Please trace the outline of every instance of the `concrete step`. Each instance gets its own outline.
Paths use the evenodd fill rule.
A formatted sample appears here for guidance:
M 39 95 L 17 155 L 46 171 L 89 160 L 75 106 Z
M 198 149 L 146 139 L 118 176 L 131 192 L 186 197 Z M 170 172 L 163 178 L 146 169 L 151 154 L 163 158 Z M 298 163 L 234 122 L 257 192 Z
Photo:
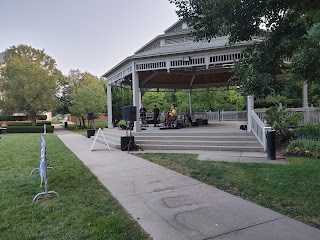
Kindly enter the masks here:
M 170 141 L 174 140 L 179 141 L 186 141 L 184 140 L 193 141 L 257 141 L 256 137 L 254 136 L 195 136 L 189 135 L 191 136 L 135 136 L 135 140 L 154 141 L 152 140 L 165 141 Z
M 165 136 L 163 137 L 170 136 L 178 136 L 176 137 L 185 136 L 208 136 L 210 137 L 215 136 L 239 136 L 237 137 L 244 136 L 254 136 L 253 133 L 249 133 L 244 131 L 242 132 L 213 132 L 215 133 L 209 132 L 173 132 L 170 130 L 165 130 L 163 131 L 149 132 L 145 132 L 131 133 L 135 136 Z
M 184 132 L 180 130 L 185 130 L 187 129 L 171 130 L 165 130 L 161 131 L 157 130 L 153 131 L 135 133 L 131 132 L 135 139 L 135 143 L 144 149 L 153 150 L 189 150 L 212 151 L 263 151 L 263 149 L 255 136 L 251 133 L 245 131 L 241 131 L 226 129 L 216 129 L 213 133 L 211 128 L 207 129 L 199 129 L 199 132 Z M 121 137 L 131 133 L 129 131 L 113 130 L 111 131 L 105 131 L 105 136 L 108 142 L 111 147 L 121 148 Z
M 236 146 L 257 147 L 261 146 L 259 142 L 255 141 L 203 141 L 188 140 L 160 140 L 139 140 L 135 138 L 135 142 L 136 144 L 149 145 L 166 145 L 170 144 L 174 145 L 201 146 Z
M 192 147 L 187 145 L 158 145 L 140 144 L 142 145 L 137 144 L 144 150 L 191 150 L 210 151 L 228 151 L 247 152 L 263 152 L 263 150 L 261 146 L 255 147 L 235 146 L 204 146 L 206 145 L 199 146 L 193 145 Z

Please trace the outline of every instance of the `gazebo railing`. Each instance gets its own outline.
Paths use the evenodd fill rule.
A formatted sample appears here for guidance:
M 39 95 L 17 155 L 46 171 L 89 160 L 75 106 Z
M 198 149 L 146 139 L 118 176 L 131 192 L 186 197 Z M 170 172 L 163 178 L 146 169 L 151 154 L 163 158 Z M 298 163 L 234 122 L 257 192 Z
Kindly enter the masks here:
M 209 123 L 211 121 L 247 121 L 247 111 L 217 111 L 215 112 L 197 112 L 193 114 L 193 119 L 201 118 L 206 119 L 208 119 Z
M 247 111 L 220 111 L 220 121 L 247 121 Z
M 288 108 L 286 109 L 286 113 L 288 116 L 292 115 L 296 113 L 302 113 L 304 117 L 300 123 L 300 125 L 304 125 L 308 123 L 315 124 L 319 124 L 320 122 L 320 112 L 317 108 L 311 107 L 307 107 L 305 108 Z M 263 122 L 265 118 L 266 108 L 263 108 L 259 109 L 254 109 L 255 112 L 259 118 L 260 118 Z
M 251 126 L 252 129 L 251 129 L 254 134 L 264 149 L 265 152 L 267 149 L 267 142 L 266 135 L 267 131 L 271 130 L 271 127 L 267 127 L 262 121 L 259 117 L 255 112 L 254 110 L 251 110 L 250 115 L 252 125 Z

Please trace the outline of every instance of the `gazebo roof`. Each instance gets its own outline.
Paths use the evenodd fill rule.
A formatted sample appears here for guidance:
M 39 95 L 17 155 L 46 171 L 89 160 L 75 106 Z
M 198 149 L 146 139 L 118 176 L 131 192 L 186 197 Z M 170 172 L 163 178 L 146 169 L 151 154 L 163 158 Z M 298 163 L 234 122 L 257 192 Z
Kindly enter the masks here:
M 102 77 L 106 78 L 108 84 L 117 85 L 124 85 L 131 86 L 132 75 L 133 71 L 138 72 L 140 88 L 196 88 L 226 85 L 232 76 L 232 71 L 234 63 L 242 57 L 242 50 L 248 46 L 260 41 L 257 39 L 250 41 L 242 42 L 232 45 L 229 44 L 229 39 L 227 36 L 214 38 L 209 42 L 203 41 L 196 42 L 194 37 L 191 35 L 191 31 L 186 24 L 180 20 L 167 29 L 165 33 L 156 37 L 138 50 L 134 55 L 128 57 L 104 74 Z
M 228 37 L 219 37 L 221 38 L 216 38 L 209 42 L 186 42 L 164 46 L 135 54 L 132 56 L 133 58 L 142 57 L 158 56 L 167 55 L 177 54 L 180 53 L 193 52 L 211 49 L 214 48 L 224 48 L 229 45 L 228 44 Z

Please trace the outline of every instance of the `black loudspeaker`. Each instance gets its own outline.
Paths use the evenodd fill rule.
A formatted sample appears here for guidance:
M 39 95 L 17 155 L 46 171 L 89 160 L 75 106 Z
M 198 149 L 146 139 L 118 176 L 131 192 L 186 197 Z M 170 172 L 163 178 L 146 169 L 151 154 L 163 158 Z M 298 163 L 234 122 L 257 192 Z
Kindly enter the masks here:
M 123 106 L 122 112 L 122 116 L 123 120 L 132 122 L 135 121 L 136 121 L 136 106 L 125 106 L 124 108 Z
M 134 136 L 124 136 L 122 137 L 121 138 L 121 150 L 124 151 L 128 151 L 128 147 L 129 147 L 129 151 L 133 151 L 134 149 L 135 144 L 134 141 Z
M 94 120 L 94 113 L 92 112 L 88 112 L 88 120 Z

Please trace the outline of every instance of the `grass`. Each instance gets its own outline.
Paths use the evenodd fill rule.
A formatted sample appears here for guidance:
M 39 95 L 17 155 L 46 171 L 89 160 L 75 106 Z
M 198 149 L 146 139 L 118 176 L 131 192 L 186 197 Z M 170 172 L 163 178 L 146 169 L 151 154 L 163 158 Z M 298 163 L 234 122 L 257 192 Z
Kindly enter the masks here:
M 96 178 L 58 138 L 52 134 L 45 135 L 47 146 L 47 155 L 49 166 L 54 166 L 55 170 L 48 169 L 49 190 L 58 192 L 61 197 L 47 196 L 40 197 L 33 204 L 32 201 L 35 195 L 45 190 L 40 185 L 39 173 L 37 172 L 30 176 L 31 170 L 39 166 L 40 150 L 40 134 L 4 134 L 0 144 L 0 235 L 0 239 L 112 239 L 116 240 L 123 239 L 147 239 L 147 235 L 143 231 Z
M 74 124 L 68 124 L 68 130 L 72 131 L 79 134 L 86 136 L 87 134 L 87 130 L 85 129 L 79 129 L 75 127 L 78 125 Z M 102 128 L 102 129 L 107 127 L 108 126 L 108 122 L 104 121 L 96 121 L 95 124 L 95 128 L 98 129 L 99 127 Z M 86 124 L 87 126 L 87 123 Z
M 146 153 L 138 155 L 150 161 L 208 184 L 273 210 L 306 223 L 315 227 L 320 228 L 320 163 L 319 159 L 295 158 L 290 159 L 291 164 L 286 165 L 266 164 L 231 163 L 202 161 L 197 160 L 197 155 L 187 154 L 163 154 Z

